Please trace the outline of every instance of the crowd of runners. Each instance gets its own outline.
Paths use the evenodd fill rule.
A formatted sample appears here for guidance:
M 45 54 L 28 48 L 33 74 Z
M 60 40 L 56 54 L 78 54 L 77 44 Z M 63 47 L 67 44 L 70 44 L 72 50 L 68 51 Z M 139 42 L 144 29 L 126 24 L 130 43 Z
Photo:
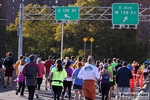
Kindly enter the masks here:
M 130 79 L 134 78 L 133 73 L 136 75 L 138 71 L 142 72 L 143 73 L 145 78 L 146 78 L 150 70 L 147 64 L 141 66 L 141 68 L 138 62 L 133 61 L 133 63 L 129 63 L 125 61 L 123 61 L 118 58 L 106 58 L 102 61 L 98 60 L 94 60 L 93 56 L 89 55 L 86 61 L 81 57 L 78 57 L 77 60 L 74 56 L 68 57 L 63 58 L 65 59 L 57 59 L 53 56 L 49 56 L 47 60 L 43 61 L 40 57 L 36 57 L 33 54 L 29 55 L 30 54 L 21 55 L 19 60 L 15 63 L 14 63 L 12 55 L 14 55 L 10 52 L 9 52 L 0 67 L 3 65 L 3 68 L 5 72 L 4 84 L 4 88 L 7 88 L 7 83 L 9 83 L 9 87 L 12 87 L 12 81 L 18 82 L 17 83 L 16 90 L 15 94 L 18 95 L 20 92 L 20 96 L 24 96 L 24 91 L 26 86 L 28 89 L 28 100 L 33 100 L 35 94 L 36 98 L 39 98 L 40 90 L 41 85 L 43 81 L 44 76 L 45 78 L 45 90 L 51 90 L 54 98 L 54 100 L 64 100 L 64 98 L 68 98 L 70 100 L 72 99 L 71 94 L 73 88 L 74 92 L 74 100 L 95 100 L 96 93 L 96 89 L 97 87 L 99 91 L 98 95 L 102 96 L 102 100 L 111 100 L 112 96 L 119 99 L 120 98 L 119 93 L 122 92 L 131 92 L 130 83 Z M 17 78 L 14 80 L 12 80 L 12 76 L 13 70 L 16 70 L 16 74 Z

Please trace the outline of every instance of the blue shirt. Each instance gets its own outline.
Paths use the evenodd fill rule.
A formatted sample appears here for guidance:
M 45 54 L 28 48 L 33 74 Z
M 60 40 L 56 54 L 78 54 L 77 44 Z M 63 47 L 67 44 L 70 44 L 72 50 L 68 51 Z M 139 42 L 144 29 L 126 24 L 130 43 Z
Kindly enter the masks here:
M 79 77 L 77 77 L 81 69 L 82 68 L 79 68 L 77 69 L 73 72 L 74 80 L 75 78 L 74 83 L 74 84 L 79 85 L 81 85 L 82 87 L 83 83 L 83 80 L 78 78 Z
M 57 66 L 53 65 L 50 67 L 50 71 Z
M 110 83 L 110 75 L 107 73 L 106 73 L 102 75 L 101 83 Z
M 28 63 L 30 62 L 30 58 L 28 57 L 27 56 L 25 60 L 27 64 Z
M 130 69 L 129 69 L 126 67 L 120 67 L 117 72 L 116 75 L 116 82 L 118 85 L 118 87 L 130 87 L 130 79 L 134 78 L 133 77 L 131 72 Z
M 132 72 L 133 68 L 131 64 L 126 67 L 129 68 Z

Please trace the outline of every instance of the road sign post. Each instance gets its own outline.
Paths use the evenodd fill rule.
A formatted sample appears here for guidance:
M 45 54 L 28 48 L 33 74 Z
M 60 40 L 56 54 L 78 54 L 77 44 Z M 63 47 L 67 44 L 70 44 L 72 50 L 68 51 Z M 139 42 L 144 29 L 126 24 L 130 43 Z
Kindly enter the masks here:
M 92 43 L 94 42 L 94 38 L 90 38 L 91 45 L 91 49 L 90 52 L 91 50 L 90 55 L 92 55 Z
M 73 6 L 59 6 L 55 8 L 55 20 L 60 21 L 62 21 L 62 32 L 61 47 L 61 58 L 63 58 L 63 40 L 64 28 L 64 24 L 66 20 L 79 20 L 79 7 Z
M 113 3 L 112 8 L 112 24 L 115 25 L 138 25 L 139 19 L 139 7 L 138 3 Z
M 84 43 L 84 60 L 86 56 L 86 43 L 88 39 L 89 38 L 84 37 L 83 39 Z
M 55 20 L 79 20 L 79 7 L 75 6 L 58 6 L 57 8 L 56 6 L 55 13 Z

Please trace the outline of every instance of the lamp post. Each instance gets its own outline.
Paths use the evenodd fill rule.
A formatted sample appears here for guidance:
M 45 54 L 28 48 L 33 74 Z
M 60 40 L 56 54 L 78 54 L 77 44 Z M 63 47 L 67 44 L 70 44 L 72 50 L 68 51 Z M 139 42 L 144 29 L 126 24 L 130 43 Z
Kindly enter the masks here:
M 91 37 L 90 40 L 91 44 L 90 55 L 92 55 L 92 43 L 94 42 L 94 38 Z
M 83 39 L 84 43 L 84 58 L 85 60 L 86 52 L 86 43 L 88 39 L 89 38 L 84 37 Z

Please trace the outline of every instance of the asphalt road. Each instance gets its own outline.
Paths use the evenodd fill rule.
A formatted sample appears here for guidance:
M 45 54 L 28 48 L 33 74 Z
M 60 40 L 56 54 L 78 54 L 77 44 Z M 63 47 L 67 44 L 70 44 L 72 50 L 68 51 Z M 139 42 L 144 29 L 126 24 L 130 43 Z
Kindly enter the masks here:
M 16 83 L 13 83 L 13 87 L 11 88 L 9 87 L 5 88 L 2 86 L 0 86 L 0 100 L 27 100 L 28 98 L 28 92 L 26 87 L 24 94 L 24 97 L 21 97 L 20 94 L 16 95 L 15 93 L 15 89 Z M 51 94 L 51 91 L 49 90 L 45 90 L 45 88 L 44 84 L 45 80 L 44 79 L 41 87 L 41 91 L 39 95 L 39 98 L 37 99 L 34 95 L 34 100 L 49 100 L 53 100 L 53 98 Z M 101 96 L 98 95 L 98 90 L 97 88 L 97 92 L 96 99 L 94 100 L 101 100 Z M 138 92 L 139 91 L 139 87 L 135 87 L 135 92 Z M 72 91 L 72 100 L 74 100 L 74 97 L 73 99 L 74 95 L 74 91 Z M 112 100 L 116 100 L 118 99 L 112 98 Z M 67 98 L 64 99 L 67 100 Z

